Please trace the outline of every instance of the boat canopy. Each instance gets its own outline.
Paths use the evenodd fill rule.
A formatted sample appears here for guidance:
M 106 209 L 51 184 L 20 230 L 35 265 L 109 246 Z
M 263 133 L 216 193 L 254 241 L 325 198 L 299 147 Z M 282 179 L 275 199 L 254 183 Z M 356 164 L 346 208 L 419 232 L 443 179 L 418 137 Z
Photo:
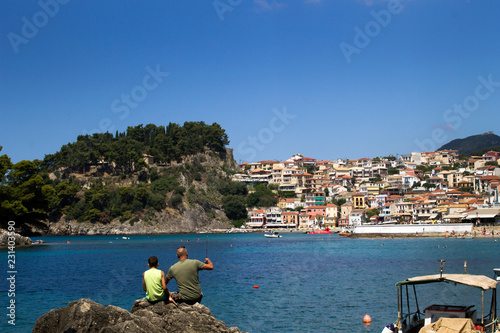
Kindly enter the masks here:
M 403 281 L 397 283 L 396 286 L 407 285 L 425 284 L 429 283 L 442 282 L 452 282 L 479 288 L 483 290 L 496 289 L 497 281 L 483 275 L 452 274 L 438 274 L 434 275 L 431 275 L 415 277 L 407 279 Z

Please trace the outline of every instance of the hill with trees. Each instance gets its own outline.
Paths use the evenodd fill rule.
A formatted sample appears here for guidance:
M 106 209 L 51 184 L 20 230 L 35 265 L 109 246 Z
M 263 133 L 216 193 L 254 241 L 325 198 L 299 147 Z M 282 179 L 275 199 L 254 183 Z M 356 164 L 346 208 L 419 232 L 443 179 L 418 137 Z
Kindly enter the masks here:
M 500 146 L 500 137 L 496 135 L 492 132 L 488 132 L 483 134 L 471 136 L 463 139 L 457 139 L 453 140 L 439 148 L 438 150 L 458 150 L 458 154 L 465 154 L 470 155 L 475 152 L 480 151 L 485 149 L 487 151 L 491 149 L 491 147 Z
M 7 155 L 0 155 L 0 224 L 4 228 L 9 220 L 14 220 L 18 228 L 26 234 L 38 234 L 51 233 L 50 229 L 57 225 L 60 233 L 71 233 L 71 227 L 79 228 L 78 223 L 100 226 L 116 223 L 132 226 L 136 223 L 155 226 L 154 230 L 165 231 L 191 232 L 209 225 L 215 221 L 217 226 L 237 225 L 246 218 L 246 198 L 248 191 L 246 184 L 231 181 L 229 176 L 237 171 L 237 165 L 232 156 L 232 150 L 225 148 L 229 141 L 224 129 L 217 122 L 210 125 L 200 122 L 187 122 L 181 125 L 170 123 L 167 127 L 150 124 L 128 127 L 125 133 L 98 133 L 78 136 L 76 142 L 65 144 L 57 153 L 46 155 L 43 160 L 23 161 L 13 164 Z M 69 230 L 60 231 L 61 226 L 69 225 Z

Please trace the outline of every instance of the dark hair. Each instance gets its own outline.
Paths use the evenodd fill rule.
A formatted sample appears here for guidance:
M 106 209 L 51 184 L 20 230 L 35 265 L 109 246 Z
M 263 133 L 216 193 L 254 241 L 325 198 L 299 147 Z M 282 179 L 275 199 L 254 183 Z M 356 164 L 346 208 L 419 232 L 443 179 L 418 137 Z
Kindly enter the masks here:
M 149 266 L 152 267 L 157 267 L 158 265 L 158 258 L 155 256 L 151 256 L 148 260 Z

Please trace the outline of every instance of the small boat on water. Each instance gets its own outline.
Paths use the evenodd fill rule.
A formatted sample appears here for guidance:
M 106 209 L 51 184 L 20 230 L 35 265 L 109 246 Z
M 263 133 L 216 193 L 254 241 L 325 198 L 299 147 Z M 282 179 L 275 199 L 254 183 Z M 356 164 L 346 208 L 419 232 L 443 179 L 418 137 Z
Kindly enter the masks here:
M 308 232 L 308 234 L 331 234 L 333 233 L 328 227 L 323 230 L 311 231 Z
M 272 234 L 265 234 L 264 236 L 267 238 L 280 238 L 283 236 L 278 233 L 280 232 L 275 232 L 277 231 L 273 232 Z
M 494 269 L 497 280 L 482 275 L 460 274 L 443 274 L 443 268 L 444 260 L 440 260 L 441 266 L 440 274 L 415 277 L 396 283 L 397 291 L 398 318 L 394 324 L 387 325 L 381 333 L 412 333 L 451 332 L 473 333 L 480 332 L 496 333 L 500 331 L 499 321 L 497 316 L 496 303 L 496 288 L 500 273 L 500 269 Z M 468 286 L 481 290 L 481 303 L 477 310 L 473 304 L 432 304 L 421 310 L 417 298 L 416 285 L 444 283 L 450 286 Z M 491 300 L 489 306 L 489 313 L 485 314 L 485 292 L 491 293 Z M 435 290 L 431 297 L 436 298 Z M 444 327 L 451 329 L 447 331 Z

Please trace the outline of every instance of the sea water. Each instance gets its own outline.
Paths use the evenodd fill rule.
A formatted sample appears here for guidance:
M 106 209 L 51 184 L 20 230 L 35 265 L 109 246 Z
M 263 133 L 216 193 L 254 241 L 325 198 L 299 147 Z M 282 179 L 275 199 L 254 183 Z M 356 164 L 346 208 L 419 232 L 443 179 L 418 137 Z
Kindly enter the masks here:
M 3 265 L 0 295 L 1 320 L 0 332 L 31 332 L 36 319 L 52 309 L 64 307 L 70 302 L 86 297 L 105 305 L 111 304 L 130 310 L 135 300 L 143 297 L 142 274 L 147 268 L 147 259 L 154 254 L 159 258 L 159 268 L 165 271 L 177 261 L 176 248 L 183 245 L 187 247 L 191 259 L 204 260 L 206 254 L 214 262 L 214 271 L 200 271 L 200 279 L 204 297 L 202 303 L 208 307 L 215 317 L 225 322 L 228 327 L 235 326 L 246 332 L 381 332 L 384 326 L 395 321 L 397 314 L 396 282 L 415 276 L 439 273 L 439 259 L 445 259 L 444 273 L 463 273 L 466 260 L 468 273 L 493 277 L 493 268 L 500 267 L 500 244 L 491 239 L 430 238 L 414 239 L 350 239 L 333 234 L 311 235 L 295 233 L 282 233 L 284 237 L 270 239 L 259 233 L 240 234 L 139 235 L 124 239 L 120 236 L 94 236 L 42 237 L 44 245 L 16 249 L 16 264 L 15 297 L 9 297 L 8 265 L 7 250 L 0 250 Z M 453 291 L 453 286 L 440 285 L 428 293 L 443 304 L 462 296 L 481 310 L 474 290 Z M 8 324 L 7 307 L 11 299 L 15 299 L 15 326 Z M 362 320 L 365 313 L 372 317 L 371 325 L 363 325 Z M 175 279 L 168 284 L 170 290 L 176 290 Z M 426 300 L 424 294 L 420 301 Z

